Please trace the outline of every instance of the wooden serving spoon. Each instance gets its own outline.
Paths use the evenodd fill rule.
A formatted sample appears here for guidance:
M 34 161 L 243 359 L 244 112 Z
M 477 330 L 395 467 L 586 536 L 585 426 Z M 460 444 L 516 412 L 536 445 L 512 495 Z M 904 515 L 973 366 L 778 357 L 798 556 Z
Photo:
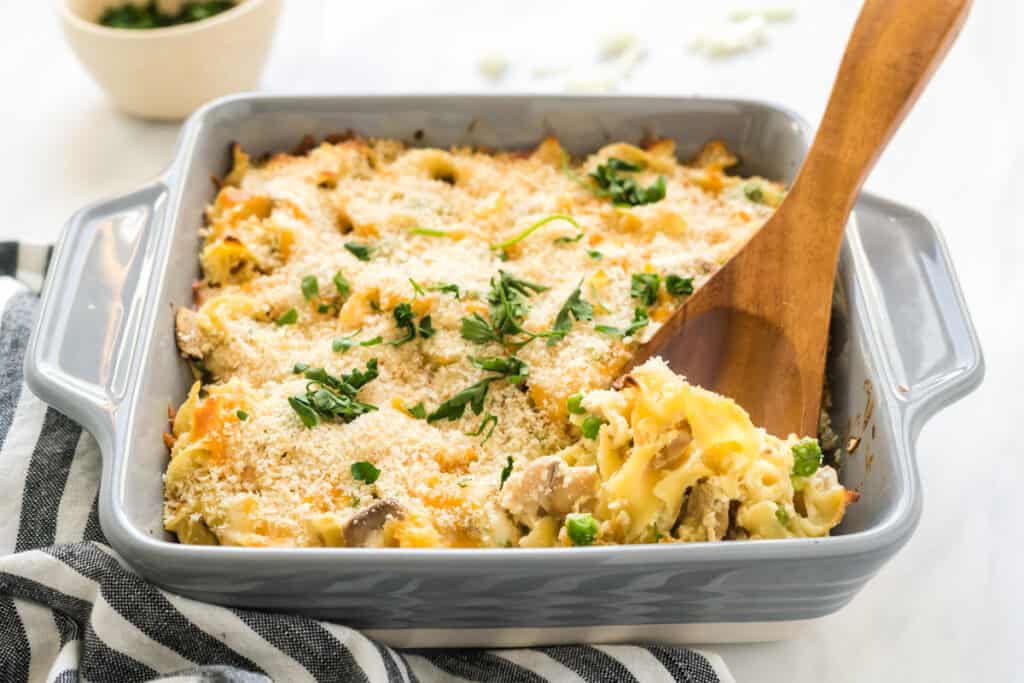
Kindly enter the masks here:
M 833 289 L 839 251 L 847 219 L 866 175 L 958 34 L 972 0 L 867 0 L 853 29 L 817 135 L 786 198 L 760 230 L 680 308 L 632 358 L 626 370 L 657 354 L 691 382 L 733 398 L 750 413 L 753 420 L 775 434 L 816 435 L 818 422 Z

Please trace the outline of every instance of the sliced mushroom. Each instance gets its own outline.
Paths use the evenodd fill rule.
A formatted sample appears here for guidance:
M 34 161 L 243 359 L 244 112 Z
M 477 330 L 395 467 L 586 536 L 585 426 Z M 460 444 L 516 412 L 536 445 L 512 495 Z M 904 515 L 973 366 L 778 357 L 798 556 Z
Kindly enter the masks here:
M 381 531 L 388 519 L 402 519 L 405 513 L 401 505 L 393 499 L 384 499 L 376 502 L 352 516 L 345 525 L 342 532 L 346 545 L 350 547 L 366 546 L 372 535 Z
M 657 469 L 668 469 L 676 467 L 680 464 L 680 460 L 686 448 L 692 441 L 692 436 L 687 426 L 678 432 L 678 433 L 651 461 L 652 466 Z
M 717 491 L 708 481 L 703 480 L 694 485 L 686 500 L 682 524 L 692 529 L 703 529 L 706 534 L 706 540 L 711 541 L 723 540 L 729 528 L 730 501 L 721 491 Z
M 503 487 L 501 503 L 519 522 L 532 526 L 543 516 L 565 516 L 595 496 L 599 478 L 595 466 L 570 466 L 558 456 L 551 455 L 535 459 L 513 474 Z

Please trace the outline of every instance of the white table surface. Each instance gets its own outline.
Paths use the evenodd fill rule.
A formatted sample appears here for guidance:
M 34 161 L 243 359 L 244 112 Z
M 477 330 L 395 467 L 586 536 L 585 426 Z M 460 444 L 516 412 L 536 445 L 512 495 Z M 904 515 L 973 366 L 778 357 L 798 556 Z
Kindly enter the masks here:
M 987 355 L 988 375 L 980 390 L 936 416 L 921 434 L 919 449 L 926 508 L 915 537 L 846 608 L 790 642 L 716 647 L 739 681 L 1022 680 L 1019 639 L 1024 636 L 1023 517 L 1016 499 L 1024 483 L 1021 441 L 1023 362 L 1024 230 L 1019 198 L 1024 192 L 1024 65 L 1020 37 L 1024 32 L 1024 9 L 1018 2 L 978 1 L 959 41 L 869 179 L 866 188 L 926 211 L 944 230 Z M 687 40 L 700 24 L 725 15 L 718 3 L 610 2 L 560 3 L 520 0 L 515 3 L 377 2 L 324 9 L 331 0 L 289 0 L 263 85 L 269 90 L 343 92 L 562 91 L 562 80 L 534 81 L 528 71 L 535 64 L 591 64 L 600 34 L 633 29 L 644 37 L 650 55 L 619 92 L 743 96 L 777 101 L 815 121 L 820 117 L 858 2 L 834 0 L 805 1 L 792 24 L 770 27 L 768 44 L 755 53 L 716 61 L 687 54 Z M 0 130 L 5 131 L 0 186 L 5 210 L 0 239 L 54 241 L 68 215 L 82 204 L 128 190 L 161 170 L 171 157 L 178 126 L 137 121 L 115 112 L 66 48 L 49 2 L 4 0 L 0 36 Z M 475 63 L 484 49 L 503 50 L 513 62 L 508 78 L 496 85 L 480 78 Z

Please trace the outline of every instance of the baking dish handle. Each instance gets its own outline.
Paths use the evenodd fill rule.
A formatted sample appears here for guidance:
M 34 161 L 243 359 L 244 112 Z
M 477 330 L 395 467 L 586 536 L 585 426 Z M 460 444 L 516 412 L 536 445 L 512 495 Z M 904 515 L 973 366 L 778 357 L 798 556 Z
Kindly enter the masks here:
M 943 238 L 934 223 L 915 209 L 864 193 L 857 204 L 858 237 L 867 259 L 867 268 L 871 275 L 868 295 L 877 299 L 879 315 L 876 324 L 882 346 L 892 395 L 904 405 L 912 435 L 916 435 L 927 419 L 939 410 L 969 393 L 979 385 L 984 375 L 983 353 Z
M 155 255 L 153 245 L 159 234 L 168 201 L 168 189 L 162 179 L 130 193 L 86 207 L 72 215 L 57 245 L 43 289 L 39 315 L 26 353 L 25 374 L 27 385 L 40 398 L 84 425 L 99 439 L 110 434 L 120 404 L 141 360 L 137 345 L 129 343 L 140 331 Z

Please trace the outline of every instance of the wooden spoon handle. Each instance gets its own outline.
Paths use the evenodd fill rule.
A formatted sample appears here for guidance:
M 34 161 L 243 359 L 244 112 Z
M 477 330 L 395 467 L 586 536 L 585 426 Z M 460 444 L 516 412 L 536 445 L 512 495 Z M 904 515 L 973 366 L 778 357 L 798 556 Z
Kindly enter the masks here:
M 793 195 L 783 204 L 813 213 L 805 217 L 817 228 L 811 238 L 818 240 L 833 237 L 837 254 L 846 219 L 867 174 L 951 45 L 967 16 L 972 0 L 866 0 L 848 43 L 820 127 L 790 194 L 802 195 L 799 202 Z M 823 235 L 821 229 L 831 230 L 832 235 Z

